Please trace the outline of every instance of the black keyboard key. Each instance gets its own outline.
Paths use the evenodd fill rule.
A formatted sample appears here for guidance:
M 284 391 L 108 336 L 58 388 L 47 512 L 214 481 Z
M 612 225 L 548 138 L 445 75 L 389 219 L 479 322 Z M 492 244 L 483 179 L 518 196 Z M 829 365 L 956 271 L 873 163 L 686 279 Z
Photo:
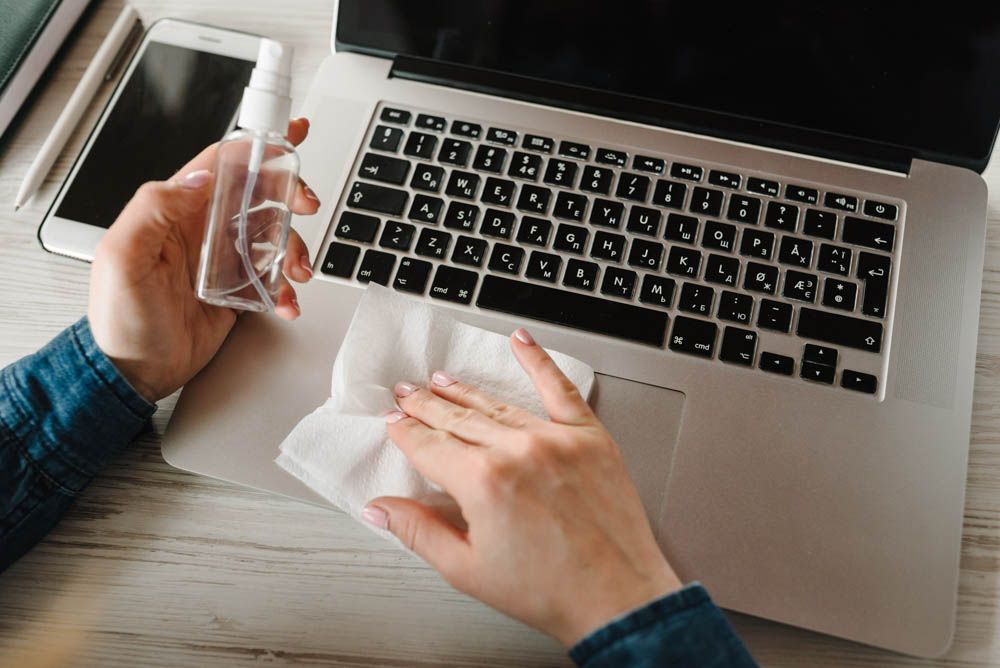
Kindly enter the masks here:
M 360 255 L 360 248 L 356 246 L 336 242 L 332 242 L 329 247 L 326 255 L 320 267 L 321 272 L 328 275 L 344 278 L 351 278 L 358 259 Z
M 409 156 L 427 160 L 432 159 L 438 142 L 438 138 L 434 136 L 419 132 L 411 132 L 404 147 L 404 154 Z
M 744 231 L 741 242 L 740 251 L 741 255 L 769 260 L 772 256 L 775 242 L 775 235 L 769 232 L 766 232 L 751 228 L 744 229 Z
M 574 225 L 564 224 L 559 224 L 553 244 L 554 250 L 578 254 L 584 254 L 589 233 L 586 228 Z
M 775 294 L 779 275 L 779 271 L 777 267 L 770 265 L 766 265 L 753 262 L 749 262 L 746 267 L 746 271 L 743 285 L 746 290 L 768 294 Z
M 778 261 L 784 264 L 801 267 L 810 267 L 813 249 L 813 244 L 811 241 L 794 237 L 784 236 L 781 241 L 778 257 Z
M 670 250 L 666 267 L 666 271 L 671 274 L 692 278 L 696 278 L 699 272 L 702 256 L 700 251 L 674 246 Z
M 853 311 L 856 303 L 858 288 L 857 284 L 846 280 L 841 279 L 827 278 L 824 284 L 824 289 L 822 302 L 824 306 L 849 311 Z
M 415 235 L 416 228 L 412 225 L 405 223 L 390 221 L 387 222 L 379 241 L 381 247 L 404 251 L 408 251 Z
M 552 228 L 552 223 L 543 219 L 537 218 L 530 216 L 523 216 L 518 229 L 517 238 L 517 242 L 524 244 L 546 247 Z
M 797 333 L 801 337 L 838 345 L 851 347 L 870 352 L 879 352 L 881 348 L 883 329 L 882 324 L 853 317 L 802 307 L 799 314 Z
M 566 192 L 559 192 L 553 210 L 552 215 L 557 218 L 567 219 L 577 221 L 581 221 L 587 206 L 588 198 L 584 195 L 575 194 Z
M 659 228 L 662 215 L 660 211 L 653 209 L 636 205 L 633 205 L 630 210 L 627 222 L 626 229 L 630 232 L 656 237 L 659 232 Z
M 413 175 L 410 181 L 410 186 L 415 189 L 438 193 L 441 189 L 443 184 L 444 174 L 444 169 L 440 167 L 426 164 L 418 163 L 415 167 Z
M 600 148 L 596 151 L 595 158 L 595 162 L 602 164 L 623 167 L 627 164 L 627 154 L 623 152 L 611 149 L 604 148 Z
M 478 124 L 456 120 L 452 122 L 451 129 L 451 133 L 460 136 L 474 139 L 478 139 L 481 135 L 482 131 L 482 127 Z
M 754 300 L 752 296 L 723 290 L 720 296 L 717 314 L 719 319 L 748 324 L 751 322 Z
M 629 340 L 658 347 L 662 346 L 669 320 L 664 312 L 592 296 L 513 280 L 488 274 L 484 279 L 476 304 L 481 308 L 535 319 L 572 328 Z
M 689 208 L 691 212 L 701 215 L 715 217 L 720 215 L 724 196 L 722 191 L 701 187 L 700 186 L 693 189 L 692 196 Z
M 819 237 L 832 240 L 835 236 L 837 215 L 833 213 L 814 209 L 808 209 L 805 215 L 803 229 L 803 233 L 810 236 Z
M 416 195 L 410 208 L 408 215 L 409 219 L 428 224 L 437 224 L 440 218 L 443 207 L 444 201 L 441 199 L 424 195 Z
M 496 271 L 515 275 L 519 273 L 525 256 L 525 251 L 517 247 L 500 243 L 496 243 L 493 247 L 488 267 L 492 271 Z
M 407 125 L 410 121 L 412 116 L 411 112 L 403 110 L 388 107 L 384 107 L 381 112 L 380 116 L 380 120 L 386 122 L 404 125 Z
M 443 231 L 435 230 L 428 228 L 423 228 L 419 237 L 415 250 L 418 255 L 440 259 L 446 257 L 447 250 L 450 244 L 451 234 Z
M 756 332 L 735 327 L 727 326 L 724 330 L 719 356 L 720 360 L 749 367 L 753 366 L 756 349 L 757 339 Z
M 693 181 L 699 181 L 702 179 L 703 171 L 701 167 L 688 165 L 679 163 L 673 163 L 670 173 L 672 177 Z
M 881 202 L 866 199 L 863 210 L 866 215 L 881 218 L 888 220 L 895 220 L 898 214 L 897 206 Z
M 548 137 L 529 134 L 524 137 L 522 144 L 522 148 L 545 153 L 551 153 L 554 147 L 554 140 Z
M 512 146 L 516 145 L 518 135 L 516 132 L 499 128 L 490 128 L 486 137 L 486 141 L 494 143 Z
M 611 186 L 614 173 L 610 168 L 588 165 L 583 168 L 581 181 L 579 187 L 586 192 L 606 195 L 610 193 Z
M 636 170 L 661 175 L 665 172 L 666 163 L 662 159 L 638 155 L 636 155 L 633 160 L 632 168 Z
M 656 206 L 679 209 L 683 208 L 683 205 L 687 188 L 686 184 L 663 180 L 662 179 L 657 181 L 651 203 Z
M 409 197 L 408 192 L 369 183 L 355 182 L 348 197 L 348 207 L 362 209 L 381 213 L 392 216 L 400 216 L 404 210 Z
M 438 155 L 438 161 L 442 163 L 463 167 L 467 165 L 472 152 L 472 144 L 462 140 L 447 138 L 442 141 L 441 149 Z
M 596 198 L 589 219 L 590 224 L 606 227 L 619 228 L 624 214 L 624 205 L 619 202 L 598 198 Z
M 894 225 L 865 220 L 845 215 L 842 236 L 842 240 L 846 243 L 863 246 L 890 253 L 893 249 L 895 232 Z
M 584 290 L 591 291 L 595 290 L 599 268 L 598 264 L 583 261 L 572 257 L 567 263 L 567 266 L 563 281 L 564 285 Z
M 712 307 L 714 300 L 714 289 L 694 283 L 684 283 L 681 290 L 678 302 L 678 309 L 704 316 L 710 316 L 712 311 Z
M 858 201 L 856 197 L 832 192 L 827 192 L 824 198 L 824 206 L 835 209 L 851 212 L 856 212 Z
M 672 241 L 690 244 L 694 244 L 697 238 L 698 222 L 696 218 L 686 215 L 671 213 L 668 217 L 664 235 L 665 239 Z
M 702 245 L 707 248 L 729 252 L 733 251 L 737 234 L 737 228 L 729 224 L 710 220 L 705 223 L 704 231 L 702 237 Z
M 595 235 L 591 250 L 591 256 L 595 258 L 610 261 L 617 262 L 621 261 L 625 248 L 626 238 L 623 236 L 602 231 L 598 231 Z
M 518 199 L 517 206 L 518 209 L 534 213 L 545 214 L 551 197 L 552 191 L 546 188 L 532 185 L 523 185 Z
M 578 170 L 577 163 L 565 160 L 555 159 L 550 159 L 547 166 L 543 179 L 545 184 L 570 188 L 574 186 L 576 174 Z
M 389 127 L 379 125 L 376 128 L 369 146 L 373 149 L 389 152 L 396 152 L 402 139 L 404 134 L 402 130 L 398 128 Z
M 562 141 L 560 144 L 559 153 L 561 156 L 584 160 L 589 159 L 591 148 L 588 146 L 583 144 L 567 141 Z
M 735 287 L 737 284 L 740 268 L 740 264 L 739 260 L 733 257 L 722 256 L 715 254 L 710 254 L 706 260 L 704 280 L 708 282 Z
M 708 182 L 713 185 L 733 189 L 737 189 L 741 186 L 742 178 L 740 175 L 732 173 L 715 170 L 710 170 L 708 178 Z
M 889 257 L 864 252 L 860 252 L 856 276 L 864 282 L 864 292 L 861 309 L 863 314 L 875 317 L 884 318 L 888 295 L 891 266 Z
M 833 384 L 835 376 L 835 368 L 806 361 L 803 362 L 800 369 L 800 376 L 804 379 L 827 384 Z
M 602 294 L 627 299 L 631 299 L 634 291 L 638 276 L 634 271 L 613 267 L 608 267 L 605 272 L 601 288 Z
M 340 238 L 367 243 L 371 243 L 375 238 L 380 222 L 378 218 L 372 216 L 346 211 L 341 214 L 340 220 L 335 231 L 335 235 Z
M 497 174 L 501 173 L 507 154 L 506 150 L 498 147 L 490 146 L 484 144 L 478 147 L 473 163 L 473 168 L 479 171 L 484 171 Z
M 652 274 L 644 274 L 642 285 L 639 295 L 639 301 L 648 304 L 664 307 L 670 306 L 675 288 L 675 281 L 672 279 Z
M 794 370 L 794 358 L 765 351 L 761 353 L 759 364 L 759 368 L 765 371 L 782 375 L 791 376 Z
M 472 231 L 475 227 L 476 220 L 478 219 L 479 207 L 475 205 L 456 201 L 451 201 L 443 220 L 444 227 L 457 230 L 466 231 Z
M 664 253 L 664 246 L 657 242 L 637 238 L 633 240 L 629 251 L 628 260 L 629 265 L 647 270 L 654 271 L 658 270 L 662 261 Z
M 746 186 L 747 191 L 772 197 L 777 197 L 780 189 L 778 182 L 771 180 L 762 179 L 754 177 L 749 177 Z
M 811 362 L 817 364 L 835 367 L 838 359 L 838 352 L 836 349 L 824 346 L 820 346 L 815 344 L 805 344 L 803 355 L 803 362 Z
M 501 239 L 510 239 L 513 232 L 516 219 L 515 215 L 511 212 L 494 209 L 487 209 L 480 227 L 480 233 L 483 235 Z
M 540 155 L 517 151 L 513 153 L 512 159 L 508 171 L 508 176 L 537 182 L 542 163 L 542 159 Z
M 620 198 L 632 201 L 643 202 L 647 199 L 649 188 L 651 181 L 649 177 L 627 172 L 623 172 L 619 179 L 616 191 L 616 196 Z
M 788 269 L 785 274 L 782 295 L 787 298 L 814 304 L 818 285 L 818 277 L 815 275 Z
M 481 198 L 484 203 L 502 206 L 511 206 L 513 202 L 516 185 L 514 182 L 494 177 L 488 177 L 485 182 Z
M 488 248 L 488 244 L 485 240 L 461 235 L 457 239 L 451 258 L 453 263 L 476 267 L 481 267 L 485 258 Z
M 562 259 L 557 255 L 540 251 L 531 251 L 527 265 L 525 275 L 529 278 L 555 283 L 557 281 Z
M 849 275 L 852 256 L 852 251 L 850 248 L 842 247 L 824 243 L 820 245 L 817 262 L 817 269 L 824 272 L 837 274 L 845 276 Z
M 758 222 L 761 205 L 761 201 L 757 198 L 735 194 L 733 194 L 730 199 L 729 205 L 727 211 L 727 217 L 731 220 L 742 223 L 755 224 Z
M 467 305 L 471 303 L 478 279 L 478 275 L 474 272 L 445 265 L 438 265 L 430 292 L 431 297 Z
M 443 117 L 426 114 L 418 114 L 416 121 L 416 127 L 437 132 L 444 132 L 446 127 L 446 121 Z
M 373 250 L 367 250 L 363 258 L 356 277 L 359 282 L 364 283 L 374 282 L 385 286 L 389 285 L 396 259 L 395 255 L 381 251 Z
M 766 299 L 761 299 L 757 321 L 758 327 L 777 331 L 785 333 L 789 333 L 793 312 L 793 307 L 789 304 Z
M 366 153 L 362 161 L 359 171 L 359 177 L 399 185 L 404 184 L 410 168 L 410 162 L 401 159 L 373 153 Z
M 877 389 L 877 377 L 873 375 L 851 370 L 844 370 L 841 379 L 841 387 L 860 392 L 870 394 L 874 394 Z
M 798 216 L 798 207 L 780 202 L 769 202 L 766 212 L 764 222 L 764 226 L 784 231 L 795 232 L 796 228 Z
M 786 199 L 793 201 L 810 204 L 816 204 L 818 201 L 818 190 L 802 186 L 790 184 L 786 186 L 785 195 Z
M 469 199 L 475 199 L 481 177 L 473 173 L 457 170 L 453 170 L 449 178 L 445 191 L 447 195 L 454 197 L 459 197 Z
M 684 316 L 677 316 L 675 320 L 673 329 L 671 333 L 669 346 L 671 350 L 696 355 L 707 358 L 711 358 L 715 350 L 715 341 L 718 327 L 713 323 L 691 318 Z
M 432 263 L 412 258 L 402 258 L 393 283 L 393 287 L 398 290 L 415 294 L 423 294 L 426 289 L 432 267 Z

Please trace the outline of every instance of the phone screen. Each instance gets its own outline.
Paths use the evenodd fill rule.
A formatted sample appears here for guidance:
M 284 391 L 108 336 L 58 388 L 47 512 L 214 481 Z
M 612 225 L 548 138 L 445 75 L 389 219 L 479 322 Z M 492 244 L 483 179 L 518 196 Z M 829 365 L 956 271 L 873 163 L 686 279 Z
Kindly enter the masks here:
M 206 146 L 220 139 L 231 126 L 254 65 L 251 61 L 151 41 L 147 46 L 65 194 L 56 213 L 59 217 L 105 228 L 109 227 L 139 186 L 146 181 L 167 179 Z

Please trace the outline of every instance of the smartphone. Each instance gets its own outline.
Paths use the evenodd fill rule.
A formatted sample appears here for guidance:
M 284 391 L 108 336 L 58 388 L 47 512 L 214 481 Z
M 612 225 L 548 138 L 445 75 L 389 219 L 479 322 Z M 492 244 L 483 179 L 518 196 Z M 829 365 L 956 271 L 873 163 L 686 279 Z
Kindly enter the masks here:
M 172 19 L 162 19 L 149 28 L 38 230 L 39 242 L 48 251 L 90 261 L 101 238 L 140 185 L 147 181 L 167 179 L 209 144 L 219 140 L 234 127 L 239 106 L 258 54 L 259 36 Z

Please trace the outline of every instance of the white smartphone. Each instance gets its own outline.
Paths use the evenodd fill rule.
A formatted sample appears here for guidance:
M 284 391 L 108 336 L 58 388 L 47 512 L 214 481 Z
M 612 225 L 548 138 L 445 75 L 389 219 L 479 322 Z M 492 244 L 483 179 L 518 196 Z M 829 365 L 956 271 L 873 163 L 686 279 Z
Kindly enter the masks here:
M 39 228 L 39 240 L 47 251 L 91 261 L 99 240 L 140 185 L 146 181 L 167 179 L 204 148 L 222 137 L 233 128 L 242 96 L 257 57 L 259 36 L 172 19 L 163 19 L 151 25 Z

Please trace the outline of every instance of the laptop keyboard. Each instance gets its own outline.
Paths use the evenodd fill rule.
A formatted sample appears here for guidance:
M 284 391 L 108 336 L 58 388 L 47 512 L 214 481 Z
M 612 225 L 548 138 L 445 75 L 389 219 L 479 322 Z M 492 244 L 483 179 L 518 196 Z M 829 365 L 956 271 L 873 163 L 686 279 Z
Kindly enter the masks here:
M 325 275 L 362 283 L 374 281 L 411 294 L 542 321 L 767 372 L 874 394 L 878 385 L 889 296 L 899 204 L 660 157 L 585 142 L 381 105 L 355 164 L 350 187 L 335 216 L 330 243 L 320 269 Z M 795 356 L 762 349 L 763 333 L 798 337 L 802 351 Z M 843 348 L 873 354 L 864 371 L 847 368 L 837 362 Z

